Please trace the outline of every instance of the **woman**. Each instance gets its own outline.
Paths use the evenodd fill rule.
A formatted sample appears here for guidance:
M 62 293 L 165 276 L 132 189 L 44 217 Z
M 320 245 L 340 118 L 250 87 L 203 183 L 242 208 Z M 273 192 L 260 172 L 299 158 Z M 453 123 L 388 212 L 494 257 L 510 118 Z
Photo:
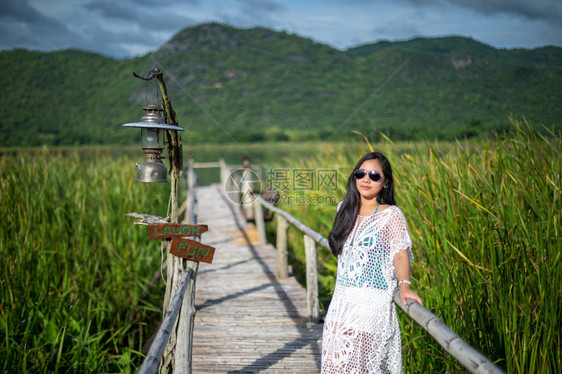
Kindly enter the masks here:
M 402 373 L 400 332 L 395 307 L 392 302 L 393 294 L 397 284 L 400 289 L 403 303 L 408 297 L 422 304 L 421 298 L 410 288 L 409 272 L 411 256 L 410 252 L 411 242 L 406 221 L 402 212 L 394 203 L 394 187 L 391 166 L 387 158 L 381 153 L 373 152 L 361 157 L 348 180 L 346 196 L 339 206 L 329 238 L 331 250 L 338 259 L 338 267 L 336 285 L 324 324 L 322 351 L 322 373 Z

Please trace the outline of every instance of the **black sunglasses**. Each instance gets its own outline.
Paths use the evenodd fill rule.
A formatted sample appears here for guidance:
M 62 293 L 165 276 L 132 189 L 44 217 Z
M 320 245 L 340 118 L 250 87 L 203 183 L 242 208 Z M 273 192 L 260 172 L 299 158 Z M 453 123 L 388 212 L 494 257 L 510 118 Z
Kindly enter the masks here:
M 377 182 L 381 180 L 381 175 L 378 171 L 372 170 L 368 172 L 369 177 L 372 181 Z M 358 180 L 362 179 L 367 175 L 367 171 L 362 169 L 358 169 L 353 172 L 354 177 Z

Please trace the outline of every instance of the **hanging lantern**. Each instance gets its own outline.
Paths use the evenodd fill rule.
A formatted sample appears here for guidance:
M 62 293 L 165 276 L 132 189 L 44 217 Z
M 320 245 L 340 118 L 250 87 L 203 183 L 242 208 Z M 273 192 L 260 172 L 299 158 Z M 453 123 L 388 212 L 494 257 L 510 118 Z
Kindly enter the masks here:
M 137 165 L 137 182 L 167 182 L 167 171 L 166 167 L 161 160 L 161 154 L 164 147 L 164 142 L 165 130 L 183 131 L 183 128 L 175 125 L 166 124 L 160 112 L 164 111 L 156 105 L 148 105 L 144 108 L 145 114 L 142 118 L 142 122 L 126 123 L 122 127 L 132 127 L 141 128 L 141 145 L 145 158 L 144 162 Z

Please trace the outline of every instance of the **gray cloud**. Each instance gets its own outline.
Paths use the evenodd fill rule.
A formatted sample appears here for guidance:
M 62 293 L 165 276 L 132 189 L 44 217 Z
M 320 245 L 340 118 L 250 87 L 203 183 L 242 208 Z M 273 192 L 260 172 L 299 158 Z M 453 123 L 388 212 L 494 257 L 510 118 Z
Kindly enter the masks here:
M 464 8 L 471 9 L 484 15 L 505 14 L 518 16 L 533 20 L 543 19 L 556 24 L 560 27 L 562 20 L 562 3 L 558 0 L 402 0 L 416 5 L 420 7 L 435 4 L 439 5 L 448 4 L 460 6 Z
M 164 2 L 161 0 L 129 0 L 129 4 L 130 2 L 132 6 L 136 5 L 154 7 L 158 7 L 164 5 L 180 4 L 185 5 L 195 5 L 200 4 L 201 0 L 167 0 Z
M 52 20 L 44 16 L 40 13 L 30 6 L 28 0 L 13 1 L 7 0 L 0 0 L 0 8 L 2 9 L 2 13 L 0 13 L 0 19 L 13 21 L 17 21 L 33 23 L 38 23 L 47 24 L 52 23 Z
M 127 20 L 134 20 L 136 11 L 135 8 L 131 8 L 130 4 L 122 2 L 119 3 L 114 1 L 93 1 L 84 5 L 85 8 L 91 11 L 98 12 L 103 16 L 109 18 Z
M 176 32 L 188 26 L 198 24 L 195 20 L 157 5 L 162 3 L 149 0 L 140 0 L 113 2 L 101 0 L 76 5 L 76 10 L 80 16 L 75 19 L 63 21 L 45 15 L 31 6 L 28 0 L 0 0 L 0 49 L 9 49 L 15 46 L 31 49 L 46 50 L 74 48 L 92 51 L 115 57 L 123 57 L 138 53 L 145 53 L 162 45 Z M 84 23 L 84 18 L 91 21 Z M 198 3 L 195 0 L 190 3 Z
M 57 20 L 46 16 L 37 11 L 29 5 L 27 0 L 23 0 L 16 2 L 12 2 L 9 0 L 0 0 L 0 9 L 2 9 L 2 13 L 0 13 L 0 21 L 4 24 L 10 24 L 20 28 L 23 27 L 31 28 L 31 31 L 46 30 L 48 33 L 63 34 L 67 33 L 68 31 L 64 24 Z
M 142 0 L 137 0 L 129 2 L 120 2 L 99 0 L 101 1 L 93 1 L 84 5 L 87 10 L 95 12 L 101 15 L 107 20 L 126 21 L 131 22 L 133 26 L 137 26 L 145 32 L 149 30 L 164 31 L 177 30 L 197 22 L 193 19 L 183 16 L 175 12 L 154 6 L 145 7 L 137 4 L 145 5 L 144 4 L 152 5 L 152 1 Z
M 271 0 L 234 0 L 239 6 L 219 9 L 215 13 L 218 21 L 239 26 L 240 27 L 250 27 L 258 24 L 262 26 L 272 25 L 276 23 L 274 20 L 276 13 L 283 12 L 287 7 L 281 1 Z M 275 28 L 274 26 L 270 26 L 271 28 Z
M 0 50 L 17 47 L 47 51 L 74 48 L 92 51 L 115 57 L 126 57 L 156 50 L 182 29 L 205 22 L 216 21 L 243 28 L 260 26 L 287 31 L 344 49 L 353 45 L 384 39 L 395 40 L 421 35 L 442 35 L 454 33 L 473 36 L 480 40 L 502 47 L 530 47 L 547 44 L 562 45 L 562 2 L 558 0 L 439 0 L 401 0 L 390 2 L 383 0 L 304 0 L 295 7 L 281 0 L 223 0 L 219 3 L 200 0 L 52 0 L 48 3 L 29 0 L 0 0 Z M 459 24 L 454 22 L 465 15 L 474 23 Z
M 423 34 L 421 30 L 414 23 L 408 22 L 404 22 L 399 25 L 391 24 L 377 26 L 373 28 L 372 33 L 373 35 L 377 36 L 377 39 L 388 40 L 404 39 Z
M 286 5 L 284 5 L 281 1 L 271 0 L 237 0 L 242 6 L 245 10 L 249 10 L 253 12 L 260 12 L 265 11 L 269 12 L 273 11 L 277 11 L 286 9 Z
M 65 25 L 56 19 L 45 16 L 30 6 L 27 0 L 14 1 L 6 0 L 0 0 L 0 9 L 2 9 L 0 16 L 0 47 L 7 46 L 11 44 L 15 44 L 27 48 L 40 48 L 46 46 L 42 36 L 49 35 L 51 39 L 50 42 L 51 46 L 63 44 L 69 46 L 73 37 Z

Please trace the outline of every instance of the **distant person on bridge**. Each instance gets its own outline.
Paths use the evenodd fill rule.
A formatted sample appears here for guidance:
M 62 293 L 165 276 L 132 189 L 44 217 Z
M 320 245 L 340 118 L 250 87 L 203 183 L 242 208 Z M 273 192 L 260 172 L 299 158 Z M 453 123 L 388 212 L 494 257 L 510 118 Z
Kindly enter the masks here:
M 422 303 L 421 299 L 410 287 L 411 239 L 403 212 L 394 203 L 394 184 L 390 162 L 382 153 L 373 152 L 367 154 L 360 159 L 348 179 L 346 196 L 339 205 L 329 237 L 330 249 L 338 259 L 336 286 L 324 324 L 322 350 L 322 373 L 402 373 L 400 329 L 392 297 L 396 287 L 400 288 L 402 302 L 406 303 L 407 298 Z

